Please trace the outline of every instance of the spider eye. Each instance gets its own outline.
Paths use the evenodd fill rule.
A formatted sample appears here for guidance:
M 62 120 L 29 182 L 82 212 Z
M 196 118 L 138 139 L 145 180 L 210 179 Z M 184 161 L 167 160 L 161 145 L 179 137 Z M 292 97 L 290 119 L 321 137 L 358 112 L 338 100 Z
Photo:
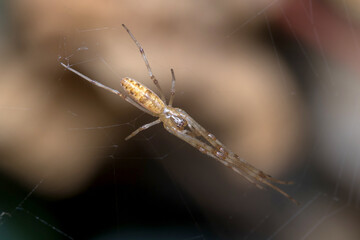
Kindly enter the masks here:
M 183 129 L 187 126 L 187 121 L 184 119 L 176 116 L 172 116 L 171 119 L 174 122 L 178 128 Z

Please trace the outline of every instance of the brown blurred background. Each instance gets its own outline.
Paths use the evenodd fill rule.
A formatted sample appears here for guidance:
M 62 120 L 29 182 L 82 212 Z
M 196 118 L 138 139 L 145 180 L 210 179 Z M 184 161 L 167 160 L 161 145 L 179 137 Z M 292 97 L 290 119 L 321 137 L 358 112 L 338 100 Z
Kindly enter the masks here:
M 284 1 L 280 0 L 244 1 L 98 1 L 21 1 L 1 2 L 0 65 L 2 76 L 0 83 L 0 212 L 9 213 L 0 217 L 0 239 L 314 239 L 359 239 L 359 188 L 356 184 L 359 180 L 358 167 L 360 131 L 358 125 L 359 113 L 359 17 L 360 5 L 355 1 Z M 80 72 L 112 88 L 120 89 L 119 79 L 126 76 L 136 79 L 155 90 L 136 46 L 121 26 L 126 24 L 144 48 L 153 70 L 168 97 L 171 79 L 170 68 L 174 68 L 177 79 L 175 105 L 183 109 L 236 153 L 258 168 L 280 179 L 295 181 L 294 185 L 280 187 L 302 203 L 298 207 L 273 190 L 262 191 L 244 181 L 241 177 L 165 131 L 160 124 L 127 141 L 123 139 L 134 130 L 153 119 L 116 96 L 92 85 L 61 67 L 59 62 L 69 63 Z

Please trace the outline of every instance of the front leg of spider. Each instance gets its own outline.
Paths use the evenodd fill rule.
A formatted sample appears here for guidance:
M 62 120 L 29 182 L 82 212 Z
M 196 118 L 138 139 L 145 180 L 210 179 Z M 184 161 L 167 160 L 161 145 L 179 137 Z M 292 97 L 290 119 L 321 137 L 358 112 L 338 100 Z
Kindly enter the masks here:
M 296 200 L 276 186 L 271 183 L 272 182 L 283 184 L 289 184 L 290 182 L 281 181 L 273 178 L 253 166 L 234 153 L 218 140 L 214 135 L 210 133 L 199 124 L 184 111 L 178 108 L 174 108 L 166 114 L 164 114 L 165 118 L 163 121 L 166 130 L 188 143 L 197 149 L 202 153 L 210 156 L 239 174 L 251 183 L 255 184 L 258 188 L 263 189 L 262 184 L 267 186 L 277 191 L 298 205 L 299 204 Z M 198 139 L 197 136 L 201 136 L 203 140 Z M 191 131 L 184 129 L 185 127 L 188 127 Z M 178 125 L 179 123 L 183 124 Z

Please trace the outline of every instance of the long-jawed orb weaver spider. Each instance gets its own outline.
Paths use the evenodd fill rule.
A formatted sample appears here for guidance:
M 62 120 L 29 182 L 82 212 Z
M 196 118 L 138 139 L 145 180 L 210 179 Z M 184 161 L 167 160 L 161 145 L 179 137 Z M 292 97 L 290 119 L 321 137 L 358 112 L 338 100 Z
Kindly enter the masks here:
M 258 188 L 263 189 L 262 185 L 266 185 L 271 188 L 277 191 L 298 205 L 296 200 L 279 188 L 270 182 L 281 184 L 292 184 L 292 182 L 287 182 L 276 179 L 256 168 L 235 154 L 217 139 L 214 135 L 210 133 L 198 123 L 182 109 L 172 107 L 175 95 L 175 75 L 173 69 L 171 69 L 172 79 L 171 94 L 168 105 L 159 83 L 152 71 L 144 51 L 140 44 L 126 26 L 122 24 L 125 29 L 137 46 L 142 56 L 148 71 L 150 77 L 160 93 L 160 97 L 147 87 L 135 80 L 127 77 L 121 79 L 121 86 L 125 92 L 123 93 L 102 84 L 86 76 L 72 68 L 72 67 L 61 62 L 62 66 L 95 85 L 113 93 L 121 97 L 125 100 L 141 110 L 159 119 L 142 126 L 130 134 L 125 140 L 128 140 L 140 132 L 162 122 L 167 131 L 188 143 L 197 149 L 202 153 L 207 155 L 215 159 L 239 174 L 251 183 L 255 184 Z

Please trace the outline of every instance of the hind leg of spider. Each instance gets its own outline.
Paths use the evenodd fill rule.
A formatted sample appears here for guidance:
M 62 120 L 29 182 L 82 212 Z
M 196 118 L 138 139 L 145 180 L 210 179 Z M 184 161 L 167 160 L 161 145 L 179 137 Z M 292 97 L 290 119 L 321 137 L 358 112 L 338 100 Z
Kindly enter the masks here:
M 161 120 L 159 119 L 156 120 L 150 123 L 144 125 L 140 127 L 136 130 L 130 134 L 130 135 L 125 138 L 126 141 L 133 137 L 140 132 L 149 128 L 161 122 Z
M 144 51 L 144 50 L 141 45 L 136 39 L 129 29 L 124 25 L 126 24 L 121 24 L 128 33 L 137 46 L 142 56 L 148 71 L 150 77 L 153 82 L 156 86 L 160 92 L 160 96 L 163 101 L 166 102 L 165 96 L 162 90 L 158 81 L 152 72 L 152 70 L 149 63 Z
M 74 69 L 69 65 L 65 65 L 64 63 L 60 62 L 61 65 L 66 69 L 74 73 L 82 78 L 87 81 L 96 86 L 104 89 L 123 98 L 123 99 L 139 109 L 144 112 L 148 113 L 149 115 L 153 115 L 150 111 L 143 107 L 133 100 L 128 96 L 119 92 L 120 91 L 111 88 L 97 81 L 90 78 L 85 75 Z
M 175 77 L 174 71 L 175 70 L 171 69 L 172 78 L 172 82 L 170 94 L 171 94 L 169 102 L 169 104 L 167 105 L 172 106 L 175 96 L 175 80 L 176 82 Z

